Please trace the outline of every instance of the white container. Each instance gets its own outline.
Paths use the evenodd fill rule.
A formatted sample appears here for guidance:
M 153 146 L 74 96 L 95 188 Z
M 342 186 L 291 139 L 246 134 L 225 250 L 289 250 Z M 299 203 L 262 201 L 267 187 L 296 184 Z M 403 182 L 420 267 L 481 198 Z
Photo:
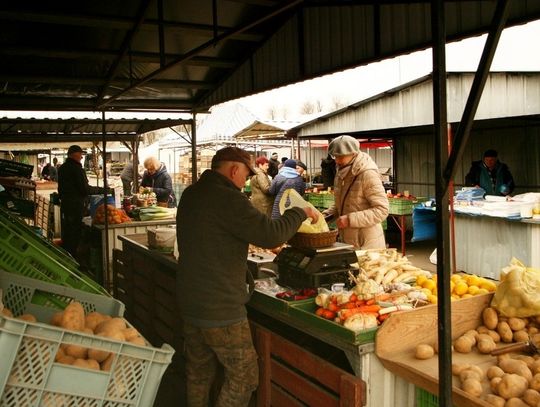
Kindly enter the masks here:
M 523 204 L 520 209 L 520 214 L 521 218 L 532 218 L 533 214 L 534 203 L 525 203 L 527 204 Z

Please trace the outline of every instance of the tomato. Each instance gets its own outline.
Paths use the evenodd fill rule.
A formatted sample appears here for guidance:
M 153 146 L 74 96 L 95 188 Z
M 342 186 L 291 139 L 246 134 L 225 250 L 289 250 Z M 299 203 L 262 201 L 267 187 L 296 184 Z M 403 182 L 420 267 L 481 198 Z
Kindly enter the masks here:
M 323 312 L 323 318 L 327 319 L 332 320 L 336 317 L 336 312 L 330 311 L 332 310 L 325 309 Z
M 315 314 L 322 317 L 324 313 L 325 309 L 323 307 L 319 307 L 315 312 Z

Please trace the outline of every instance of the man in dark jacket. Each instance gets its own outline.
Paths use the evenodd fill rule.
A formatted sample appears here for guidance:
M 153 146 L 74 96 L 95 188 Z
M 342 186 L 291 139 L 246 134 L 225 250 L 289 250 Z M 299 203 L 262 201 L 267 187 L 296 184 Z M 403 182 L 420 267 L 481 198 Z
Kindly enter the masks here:
M 278 168 L 280 164 L 279 160 L 278 159 L 278 154 L 274 152 L 274 154 L 273 152 L 269 161 L 269 167 L 267 172 L 272 178 L 276 176 L 278 172 Z
M 336 165 L 335 161 L 329 153 L 326 159 L 321 159 L 321 172 L 323 183 L 323 188 L 334 187 L 334 180 L 336 173 Z
M 58 192 L 60 200 L 61 218 L 61 236 L 63 248 L 67 251 L 78 261 L 77 251 L 81 237 L 82 225 L 82 220 L 88 195 L 101 194 L 105 194 L 105 188 L 90 186 L 85 172 L 81 164 L 83 151 L 79 145 L 71 145 L 68 150 L 68 157 L 64 163 L 58 168 Z M 108 188 L 106 192 L 111 192 Z
M 156 195 L 158 205 L 171 208 L 176 207 L 176 198 L 173 190 L 172 179 L 167 170 L 165 164 L 160 162 L 156 157 L 149 157 L 144 162 L 144 166 L 146 170 L 143 175 L 141 183 L 141 187 L 151 188 Z
M 248 244 L 266 248 L 276 247 L 292 237 L 307 216 L 317 220 L 319 213 L 310 209 L 291 208 L 278 220 L 272 220 L 252 206 L 249 200 L 241 191 L 247 176 L 254 174 L 248 153 L 238 147 L 227 147 L 218 151 L 212 160 L 211 170 L 205 171 L 197 182 L 183 192 L 177 211 L 177 240 L 179 251 L 179 271 L 177 281 L 179 305 L 184 323 L 184 334 L 186 350 L 187 405 L 194 407 L 208 406 L 209 393 L 218 363 L 223 364 L 225 380 L 215 405 L 223 407 L 247 406 L 251 395 L 258 385 L 258 370 L 257 357 L 252 341 L 245 308 L 253 289 L 253 279 L 247 268 Z
M 514 181 L 507 165 L 499 161 L 497 151 L 491 149 L 484 152 L 482 160 L 472 162 L 471 168 L 465 178 L 465 182 L 466 186 L 478 186 L 482 188 L 486 191 L 486 195 L 492 195 L 505 196 L 511 194 L 515 187 Z

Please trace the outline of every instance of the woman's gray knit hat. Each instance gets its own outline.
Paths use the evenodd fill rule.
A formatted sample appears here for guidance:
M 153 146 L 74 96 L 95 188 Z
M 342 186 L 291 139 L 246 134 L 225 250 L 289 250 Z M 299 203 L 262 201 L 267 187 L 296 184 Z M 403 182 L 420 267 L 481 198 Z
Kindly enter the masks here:
M 359 146 L 359 141 L 353 137 L 348 135 L 339 136 L 331 141 L 328 148 L 328 153 L 332 156 L 341 156 L 355 154 L 360 151 Z

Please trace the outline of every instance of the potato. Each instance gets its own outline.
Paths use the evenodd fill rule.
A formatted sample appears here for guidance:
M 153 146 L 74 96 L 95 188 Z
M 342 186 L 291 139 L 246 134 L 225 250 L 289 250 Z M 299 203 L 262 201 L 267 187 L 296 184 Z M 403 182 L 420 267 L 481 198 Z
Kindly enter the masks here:
M 460 372 L 459 377 L 461 382 L 463 382 L 469 379 L 474 379 L 480 381 L 481 381 L 483 377 L 483 373 L 480 373 L 476 370 L 472 369 L 472 366 L 471 368 L 465 369 Z
M 74 366 L 75 366 L 83 368 L 87 368 L 89 367 L 86 359 L 78 358 L 71 364 Z
M 104 371 L 110 371 L 112 364 L 114 360 L 115 355 L 112 352 L 107 359 L 103 362 L 100 365 L 101 370 Z
M 540 391 L 540 373 L 536 373 L 529 382 L 529 388 L 538 391 Z
M 106 330 L 106 331 L 99 333 L 98 336 L 102 336 L 113 340 L 121 341 L 125 341 L 125 339 L 124 334 L 120 331 Z
M 469 364 L 461 364 L 453 363 L 452 366 L 452 374 L 458 376 L 461 372 L 462 371 L 470 368 L 472 366 Z
M 63 313 L 61 323 L 61 327 L 70 330 L 80 331 L 84 328 L 85 324 L 85 316 L 84 309 L 80 303 L 75 301 L 69 304 L 65 309 Z
M 498 316 L 497 312 L 494 308 L 488 307 L 483 310 L 482 315 L 482 320 L 484 324 L 484 326 L 491 330 L 495 329 L 497 327 L 498 321 Z
M 462 353 L 470 353 L 473 345 L 473 339 L 475 339 L 468 336 L 459 336 L 454 343 L 454 348 L 457 352 Z
M 477 326 L 476 331 L 480 334 L 486 334 L 489 330 L 486 326 L 482 325 L 478 327 Z
M 58 362 L 58 358 L 59 359 L 63 357 L 66 356 L 64 350 L 61 348 L 59 348 L 55 357 L 55 361 Z
M 498 395 L 498 387 L 501 381 L 502 381 L 502 377 L 495 377 L 490 380 L 490 387 L 493 393 L 497 395 Z
M 473 365 L 469 368 L 472 370 L 477 372 L 479 376 L 480 380 L 483 380 L 485 376 L 485 374 L 483 370 L 478 366 L 477 365 Z
M 86 359 L 88 350 L 86 347 L 84 347 L 76 345 L 68 345 L 65 349 L 65 353 L 66 355 L 74 357 L 76 359 Z
M 56 360 L 56 362 L 63 364 L 70 365 L 72 365 L 76 359 L 71 356 L 65 355 Z
M 504 407 L 505 403 L 505 399 L 493 394 L 488 394 L 484 396 L 484 400 L 494 407 Z
M 507 400 L 511 398 L 517 397 L 521 397 L 525 391 L 528 387 L 527 379 L 514 373 L 506 374 L 502 377 L 497 389 L 499 395 Z
M 495 348 L 496 350 L 496 345 L 494 341 L 489 337 L 489 339 L 484 339 L 480 340 L 477 344 L 478 351 L 483 354 L 490 354 Z
M 526 402 L 529 406 L 536 407 L 540 402 L 540 394 L 538 391 L 531 389 L 527 389 L 523 395 L 522 400 Z
M 434 356 L 435 353 L 433 347 L 427 344 L 418 344 L 416 347 L 415 354 L 415 358 L 423 360 L 428 359 Z
M 146 343 L 143 337 L 142 336 L 138 336 L 133 338 L 128 341 L 129 343 L 141 346 L 146 346 Z
M 133 338 L 140 336 L 139 332 L 134 328 L 127 328 L 122 331 L 122 332 L 126 341 L 128 341 Z
M 90 348 L 92 349 L 88 349 L 88 357 L 89 359 L 93 359 L 99 363 L 103 362 L 104 361 L 109 357 L 110 353 L 110 352 L 98 349 Z
M 515 359 L 524 361 L 529 369 L 530 369 L 533 367 L 535 360 L 532 356 L 524 355 L 517 355 L 513 358 Z
M 512 331 L 517 331 L 524 330 L 526 326 L 526 322 L 525 320 L 521 318 L 512 317 L 508 319 L 508 324 Z
M 528 382 L 532 380 L 532 374 L 526 363 L 523 361 L 512 359 L 507 359 L 500 361 L 499 366 L 505 373 L 516 374 L 526 379 Z
M 90 358 L 88 359 L 87 360 L 87 367 L 90 369 L 96 370 L 100 370 L 100 364 L 95 360 Z
M 528 334 L 531 336 L 538 333 L 539 331 L 538 327 L 532 326 L 528 326 L 527 329 Z
M 508 343 L 512 342 L 513 338 L 513 333 L 507 322 L 499 322 L 497 326 L 497 331 L 500 336 L 502 341 L 506 343 Z
M 61 312 L 56 312 L 52 317 L 50 321 L 50 324 L 56 326 L 61 326 L 63 314 L 63 311 L 59 311 Z
M 96 326 L 103 322 L 107 320 L 105 315 L 95 311 L 87 314 L 85 318 L 85 326 L 93 331 L 95 330 Z
M 487 369 L 486 374 L 486 375 L 490 380 L 495 377 L 502 377 L 504 374 L 504 372 L 500 367 L 496 366 L 491 366 Z
M 494 330 L 489 330 L 485 333 L 488 335 L 493 339 L 493 341 L 497 343 L 500 342 L 500 335 Z
M 478 379 L 469 378 L 462 382 L 461 386 L 464 391 L 469 394 L 475 397 L 479 397 L 482 393 L 483 391 L 481 383 Z
M 27 322 L 31 322 L 33 323 L 37 322 L 37 320 L 35 316 L 31 314 L 27 313 L 26 313 L 17 317 L 17 319 L 23 320 Z
M 530 369 L 533 375 L 537 373 L 540 373 L 540 359 L 535 359 L 533 363 L 530 367 Z
M 528 404 L 527 404 L 519 398 L 510 398 L 512 399 L 508 399 L 505 404 L 505 407 L 529 407 Z
M 104 321 L 97 325 L 94 331 L 97 334 L 107 331 L 118 331 L 120 332 L 127 328 L 124 318 L 116 317 L 108 320 Z
M 516 342 L 525 342 L 529 340 L 529 336 L 528 332 L 524 329 L 522 330 L 514 331 L 513 336 L 513 341 Z

